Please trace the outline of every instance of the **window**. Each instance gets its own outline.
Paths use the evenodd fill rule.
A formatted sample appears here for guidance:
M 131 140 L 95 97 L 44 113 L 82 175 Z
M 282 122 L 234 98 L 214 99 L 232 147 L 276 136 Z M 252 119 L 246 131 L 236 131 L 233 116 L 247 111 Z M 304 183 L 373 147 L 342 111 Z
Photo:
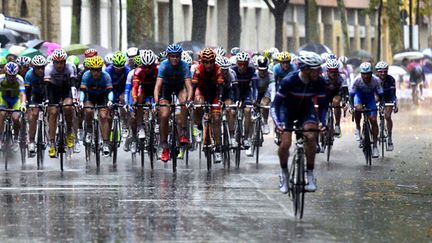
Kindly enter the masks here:
M 26 2 L 26 0 L 22 0 L 20 10 L 20 16 L 23 17 L 28 17 L 28 10 Z

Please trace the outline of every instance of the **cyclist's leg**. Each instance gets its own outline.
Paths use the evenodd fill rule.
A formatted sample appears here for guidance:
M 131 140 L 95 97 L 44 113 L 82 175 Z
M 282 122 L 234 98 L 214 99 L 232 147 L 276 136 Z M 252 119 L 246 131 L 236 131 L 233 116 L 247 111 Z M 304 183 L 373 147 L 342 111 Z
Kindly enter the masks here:
M 137 107 L 135 111 L 135 114 L 130 114 L 130 119 L 132 119 L 135 121 L 130 122 L 133 135 L 134 136 L 136 137 L 137 131 L 137 130 L 144 129 L 142 126 L 143 122 L 143 107 Z M 144 98 L 144 93 L 142 92 L 138 92 L 139 95 L 136 100 L 138 104 L 144 104 L 145 99 Z
M 186 132 L 187 120 L 187 107 L 183 106 L 181 108 L 181 113 L 179 119 L 178 126 L 180 130 L 179 131 L 179 135 L 181 136 L 185 136 Z M 184 104 L 186 103 L 187 93 L 186 88 L 184 88 L 180 90 L 177 95 L 180 104 Z
M 164 106 L 160 106 L 159 109 L 158 113 L 159 117 L 160 139 L 160 144 L 162 148 L 168 148 L 167 140 L 168 136 L 168 123 L 170 112 L 170 107 Z M 171 89 L 168 88 L 164 86 L 162 86 L 162 88 L 160 98 L 160 102 L 159 100 L 160 105 L 169 105 L 171 102 Z
M 270 109 L 261 109 L 262 114 L 263 116 L 263 120 L 265 124 L 268 124 L 269 110 Z M 271 99 L 270 101 L 270 97 L 264 96 L 261 100 L 260 104 L 263 106 L 266 106 L 270 105 Z
M 334 109 L 335 121 L 335 126 L 340 126 L 341 114 L 341 108 L 336 108 Z M 341 104 L 341 96 L 337 95 L 333 97 L 332 104 L 334 106 L 340 106 Z
M 391 116 L 393 111 L 393 107 L 385 107 L 384 114 L 385 119 L 387 124 L 387 132 L 390 137 L 392 133 L 393 124 Z
M 202 118 L 204 113 L 202 108 L 200 107 L 196 107 L 193 112 L 194 120 L 194 124 L 198 126 L 200 129 L 202 126 Z M 202 93 L 199 88 L 196 88 L 194 97 L 194 104 L 204 104 L 204 97 Z
M 12 117 L 14 134 L 14 138 L 17 139 L 19 134 L 20 128 L 20 120 L 21 114 L 18 112 L 13 112 L 11 116 Z M 19 110 L 21 106 L 21 102 L 19 98 L 17 96 L 16 102 L 15 100 L 10 102 L 10 103 L 8 102 L 12 108 L 12 109 L 17 110 Z
M 72 106 L 68 106 L 71 105 L 73 103 L 71 98 L 65 98 L 63 102 L 63 105 L 69 105 L 63 107 L 65 118 L 67 128 L 67 132 L 68 134 L 72 133 L 73 125 L 74 112 L 74 108 Z
M 86 125 L 84 129 L 85 129 L 87 134 L 91 134 L 92 132 L 93 126 L 92 121 L 94 114 L 94 110 L 89 108 L 84 108 L 84 112 L 85 122 Z M 87 98 L 87 99 L 84 104 L 84 107 L 93 107 L 93 103 Z
M 230 137 L 233 137 L 235 128 L 235 108 L 227 108 L 226 115 L 227 120 L 228 124 L 229 131 L 230 133 Z M 228 106 L 232 104 L 233 104 L 232 100 L 228 98 L 229 99 L 226 99 L 224 103 Z
M 306 158 L 307 162 L 307 170 L 309 171 L 313 171 L 314 169 L 315 158 L 316 152 L 316 145 L 318 133 L 316 132 L 304 132 L 304 137 L 305 141 L 304 145 Z M 315 111 L 313 106 L 309 107 L 309 112 L 306 112 L 302 118 L 300 120 L 301 124 L 303 124 L 303 128 L 306 130 L 311 129 L 318 129 L 318 122 Z
M 110 120 L 109 110 L 106 108 L 101 108 L 99 111 L 98 116 L 99 114 L 99 121 L 101 129 L 101 135 L 104 142 L 108 142 L 109 135 L 110 129 L 109 118 Z
M 6 112 L 2 111 L 0 111 L 0 143 L 2 142 L 4 129 L 4 118 L 6 114 Z M 7 106 L 7 104 L 5 100 L 4 100 L 2 95 L 0 91 L 0 108 L 6 108 Z
M 28 110 L 27 115 L 28 113 L 29 135 L 29 141 L 30 143 L 34 143 L 35 141 L 35 137 L 36 131 L 37 121 L 39 110 L 39 108 L 32 108 Z M 33 104 L 41 104 L 43 100 L 38 98 L 37 100 L 35 95 L 32 95 L 30 103 Z
M 250 140 L 253 131 L 252 126 L 251 112 L 251 108 L 245 108 L 244 111 L 244 122 L 246 139 Z M 244 104 L 250 105 L 252 104 L 252 100 L 249 94 L 246 96 L 245 96 L 243 100 Z
M 212 110 L 212 124 L 213 138 L 215 142 L 216 148 L 218 150 L 220 149 L 221 143 L 221 108 L 219 107 L 212 107 L 211 112 Z M 212 102 L 212 104 L 219 104 L 219 97 L 215 97 Z
M 355 117 L 355 122 L 356 128 L 359 132 L 360 130 L 360 126 L 362 115 L 363 114 L 359 111 L 355 111 L 354 115 Z M 354 105 L 355 109 L 360 110 L 363 108 L 363 102 L 356 94 L 354 97 Z

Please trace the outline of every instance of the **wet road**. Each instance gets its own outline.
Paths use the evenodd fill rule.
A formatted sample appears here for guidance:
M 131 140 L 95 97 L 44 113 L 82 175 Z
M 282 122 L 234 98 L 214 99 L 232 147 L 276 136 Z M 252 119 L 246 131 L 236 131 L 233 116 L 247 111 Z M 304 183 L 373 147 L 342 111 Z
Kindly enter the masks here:
M 17 157 L 7 173 L 1 165 L 0 178 L 0 242 L 30 241 L 35 242 L 57 241 L 68 242 L 106 241 L 111 242 L 163 241 L 222 242 L 284 242 L 288 241 L 309 242 L 349 241 L 360 242 L 432 242 L 432 130 L 430 124 L 432 114 L 424 103 L 421 109 L 404 106 L 396 116 L 394 137 L 395 151 L 388 153 L 385 159 L 374 159 L 372 168 L 366 168 L 363 155 L 354 140 L 352 123 L 347 119 L 343 124 L 343 137 L 336 140 L 331 164 L 324 163 L 324 155 L 318 155 L 316 168 L 319 190 L 306 195 L 305 217 L 301 220 L 293 218 L 291 200 L 277 190 L 279 168 L 272 138 L 267 136 L 258 170 L 253 160 L 244 157 L 239 170 L 223 169 L 221 165 L 215 165 L 212 173 L 207 174 L 204 160 L 201 164 L 195 156 L 188 169 L 180 162 L 177 174 L 173 176 L 170 163 L 166 168 L 160 161 L 152 173 L 148 166 L 142 171 L 140 164 L 131 162 L 130 155 L 123 153 L 117 169 L 113 169 L 110 160 L 104 160 L 100 171 L 96 171 L 94 164 L 86 165 L 83 156 L 76 155 L 65 164 L 65 171 L 60 174 L 58 161 L 50 159 L 46 161 L 44 170 L 37 172 L 34 159 L 29 161 L 23 170 Z

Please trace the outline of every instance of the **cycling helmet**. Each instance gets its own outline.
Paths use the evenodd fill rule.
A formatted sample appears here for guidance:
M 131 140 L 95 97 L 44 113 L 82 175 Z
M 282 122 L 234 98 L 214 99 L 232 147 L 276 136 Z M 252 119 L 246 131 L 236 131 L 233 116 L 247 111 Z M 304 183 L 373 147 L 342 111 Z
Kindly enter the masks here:
M 85 50 L 84 54 L 85 58 L 97 56 L 95 55 L 98 55 L 98 53 L 96 49 L 90 48 L 86 50 Z
M 334 54 L 329 54 L 327 59 L 336 59 L 337 61 L 337 56 Z
M 133 57 L 133 61 L 136 66 L 140 66 L 142 64 L 140 55 Z
M 248 62 L 250 58 L 248 54 L 249 53 L 244 52 L 240 52 L 236 54 L 236 61 L 239 62 Z
M 91 58 L 85 58 L 83 62 L 83 66 L 86 68 L 90 68 L 89 63 L 89 59 Z
M 105 63 L 110 64 L 112 64 L 113 53 L 109 53 L 105 55 L 104 59 Z
M 58 48 L 60 49 L 55 49 L 53 53 L 51 55 L 53 61 L 58 61 L 58 62 L 62 61 L 66 61 L 67 57 L 67 53 L 62 49 Z
M 367 62 L 363 62 L 362 64 L 361 62 L 360 69 L 360 73 L 372 73 L 372 67 L 371 63 Z
M 112 61 L 113 65 L 117 66 L 118 67 L 124 66 L 126 62 L 126 58 L 122 52 L 120 51 L 116 51 L 118 52 L 115 52 L 112 58 Z
M 345 56 L 341 56 L 340 58 L 339 56 L 339 61 L 344 65 L 346 65 L 348 61 L 348 58 Z
M 132 48 L 127 49 L 126 53 L 127 57 L 130 57 L 128 58 L 133 57 L 139 55 L 139 51 L 138 48 L 134 47 L 130 47 Z
M 255 68 L 258 64 L 257 65 L 257 60 L 259 56 L 252 56 L 252 63 L 254 64 Z
M 45 57 L 41 55 L 38 55 L 34 56 L 31 62 L 32 65 L 35 66 L 45 66 L 47 63 L 47 61 Z
M 186 52 L 182 52 L 182 55 L 181 60 L 185 61 L 190 67 L 192 65 L 192 61 L 193 61 L 190 55 Z
M 322 62 L 323 64 L 323 59 L 317 53 L 313 52 L 303 52 L 297 59 L 297 64 L 300 69 L 307 69 L 305 68 L 313 69 L 317 69 L 321 68 Z
M 0 65 L 5 65 L 7 63 L 7 59 L 5 57 L 1 56 L 0 57 Z
M 141 62 L 142 64 L 146 66 L 155 64 L 156 60 L 156 57 L 153 51 L 151 50 L 145 50 L 140 54 Z
M 16 59 L 16 63 L 20 66 L 29 66 L 31 62 L 31 58 L 26 56 L 20 56 Z
M 258 56 L 257 61 L 257 66 L 258 70 L 267 70 L 268 68 L 269 61 L 268 58 L 267 58 L 263 56 Z
M 5 65 L 4 69 L 6 74 L 11 75 L 17 75 L 19 70 L 19 65 L 14 62 L 9 62 Z
M 327 70 L 338 70 L 339 68 L 339 61 L 336 59 L 328 59 L 326 63 L 326 66 Z
M 214 52 L 211 48 L 206 48 L 201 51 L 201 61 L 215 61 L 216 56 Z
M 230 60 L 226 57 L 222 56 L 217 56 L 216 59 L 216 64 L 218 64 L 221 68 L 222 69 L 228 69 L 230 68 L 232 64 Z
M 95 57 L 87 58 L 88 60 L 88 67 L 92 69 L 97 69 L 102 68 L 102 67 L 104 63 L 102 57 L 98 56 L 93 56 Z
M 74 55 L 69 56 L 66 60 L 66 63 L 73 64 L 76 66 L 78 66 L 80 61 L 78 57 Z
M 388 64 L 386 62 L 382 61 L 378 62 L 375 67 L 375 68 L 377 71 L 382 70 L 386 70 L 384 71 L 388 70 Z
M 182 53 L 183 51 L 183 49 L 181 45 L 177 44 L 171 44 L 167 46 L 166 52 L 167 54 L 176 53 Z
M 166 58 L 167 54 L 167 52 L 165 51 L 163 51 L 159 53 L 158 58 L 160 59 L 162 59 Z
M 281 62 L 290 62 L 291 60 L 291 54 L 288 52 L 280 52 L 282 53 L 278 53 L 277 58 L 278 61 Z
M 233 47 L 230 51 L 231 55 L 234 56 L 236 55 L 241 51 L 239 47 Z
M 270 48 L 269 51 L 271 54 L 280 53 L 280 52 L 277 48 L 273 47 L 274 48 Z
M 226 54 L 226 50 L 221 46 L 220 46 L 216 48 L 215 51 L 216 55 L 225 56 Z

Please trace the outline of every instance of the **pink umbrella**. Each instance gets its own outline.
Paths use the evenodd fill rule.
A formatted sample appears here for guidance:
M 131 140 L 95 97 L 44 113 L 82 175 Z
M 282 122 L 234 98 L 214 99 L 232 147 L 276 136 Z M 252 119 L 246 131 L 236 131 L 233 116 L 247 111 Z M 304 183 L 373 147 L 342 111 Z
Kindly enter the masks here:
M 56 49 L 61 48 L 61 46 L 59 44 L 51 42 L 44 42 L 41 47 L 40 50 L 41 52 L 47 56 L 52 54 L 52 52 Z

